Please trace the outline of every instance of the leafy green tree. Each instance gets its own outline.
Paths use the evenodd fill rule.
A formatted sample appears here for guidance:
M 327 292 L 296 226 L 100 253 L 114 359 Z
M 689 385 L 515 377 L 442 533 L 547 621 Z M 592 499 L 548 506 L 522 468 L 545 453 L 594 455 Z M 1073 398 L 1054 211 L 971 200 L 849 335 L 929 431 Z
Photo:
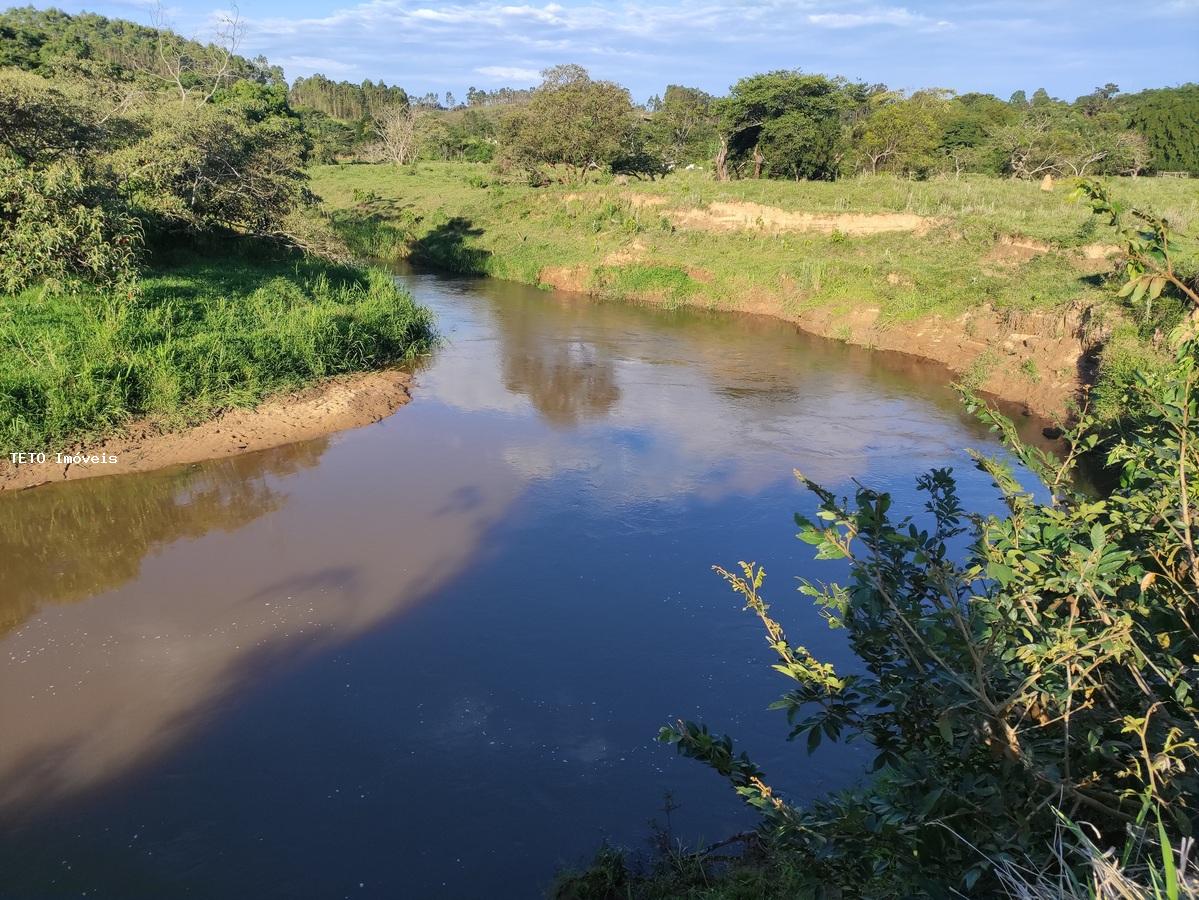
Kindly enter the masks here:
M 1091 117 L 1111 112 L 1114 107 L 1114 99 L 1119 92 L 1119 86 L 1110 82 L 1100 87 L 1096 87 L 1092 92 L 1077 99 L 1074 104 L 1084 115 Z
M 1060 102 L 1051 97 L 1045 88 L 1038 88 L 1034 93 L 1030 102 L 1031 106 L 1038 107 L 1050 106 Z
M 284 89 L 241 81 L 209 103 L 168 104 L 142 112 L 143 138 L 111 154 L 111 163 L 123 180 L 122 189 L 149 227 L 199 232 L 222 229 L 286 241 L 291 217 L 306 205 L 309 198 L 303 166 L 308 148 L 299 120 L 287 107 Z
M 937 161 L 935 153 L 942 139 L 943 122 L 947 112 L 947 102 L 942 91 L 921 91 L 907 98 L 893 94 L 881 96 L 875 109 L 860 125 L 854 136 L 854 146 L 860 158 L 860 166 L 872 174 L 882 171 L 892 171 L 907 175 L 922 175 L 927 173 Z
M 150 27 L 88 13 L 73 15 L 54 9 L 37 9 L 26 6 L 0 12 L 0 66 L 11 65 L 53 78 L 88 79 L 94 83 L 119 82 L 156 90 L 168 84 L 191 93 L 202 88 L 206 94 L 215 87 L 242 80 L 277 86 L 285 85 L 282 70 L 267 63 L 262 57 L 250 60 L 234 52 L 240 27 L 234 19 L 221 27 L 232 43 L 206 44 L 181 38 L 164 27 Z
M 12 292 L 42 280 L 62 286 L 82 278 L 104 283 L 132 280 L 142 245 L 140 230 L 107 185 L 112 182 L 95 156 L 107 144 L 95 108 L 75 92 L 69 92 L 33 73 L 0 68 L 0 290 Z
M 1007 103 L 989 94 L 967 93 L 950 99 L 946 105 L 942 119 L 942 132 L 937 152 L 941 157 L 945 168 L 954 172 L 971 171 L 997 175 L 1002 171 L 1003 160 L 989 139 L 992 130 L 1005 125 L 1014 124 L 1022 114 L 1023 100 L 1019 104 Z
M 0 290 L 11 293 L 43 281 L 62 288 L 84 279 L 105 285 L 133 281 L 142 248 L 142 236 L 137 222 L 124 211 L 119 200 L 104 188 L 86 161 L 67 157 L 41 165 L 30 165 L 14 157 L 0 154 Z
M 39 76 L 14 69 L 0 69 L 0 146 L 25 162 L 45 161 L 68 154 L 77 155 L 90 149 L 100 138 L 96 111 L 89 105 L 69 95 L 60 88 Z
M 1030 110 L 1018 123 L 994 126 L 988 136 L 1000 159 L 1003 173 L 1017 178 L 1028 179 L 1039 178 L 1047 174 L 1058 175 L 1063 173 L 1066 157 L 1070 150 L 1071 136 L 1063 124 L 1062 117 L 1054 111 L 1039 108 Z
M 408 105 L 409 99 L 407 93 L 399 86 L 390 86 L 381 81 L 377 83 L 368 79 L 359 84 L 342 81 L 333 81 L 320 74 L 295 79 L 289 91 L 289 101 L 295 108 L 318 111 L 331 118 L 350 123 L 366 120 L 375 116 L 383 107 Z
M 1123 95 L 1116 100 L 1128 126 L 1143 135 L 1149 146 L 1151 168 L 1164 171 L 1184 171 L 1199 176 L 1199 130 L 1194 123 L 1199 122 L 1199 84 L 1188 84 L 1177 87 L 1145 91 L 1134 95 Z
M 842 114 L 852 102 L 854 88 L 822 76 L 783 70 L 752 76 L 738 81 L 719 105 L 720 123 L 719 142 L 715 163 L 718 180 L 729 180 L 732 170 L 749 163 L 754 178 L 771 173 L 781 177 L 827 179 L 836 178 L 843 150 Z
M 676 167 L 711 159 L 717 145 L 717 118 L 715 110 L 715 98 L 700 89 L 670 84 L 661 99 L 653 103 L 651 111 L 650 141 L 657 147 L 662 158 L 668 166 Z
M 630 175 L 638 178 L 647 177 L 651 180 L 667 173 L 674 165 L 667 161 L 666 154 L 659 142 L 661 134 L 650 121 L 640 121 L 628 130 L 620 152 L 611 164 L 612 173 L 620 175 Z
M 352 155 L 361 141 L 360 131 L 353 125 L 331 117 L 322 112 L 311 109 L 299 109 L 297 113 L 302 129 L 311 147 L 309 154 L 310 161 L 320 164 L 331 164 Z
M 545 70 L 543 83 L 532 94 L 527 103 L 511 109 L 502 121 L 501 143 L 507 163 L 532 172 L 543 165 L 564 167 L 573 179 L 581 179 L 591 170 L 608 169 L 621 153 L 634 122 L 632 101 L 626 89 L 612 82 L 592 80 L 583 67 L 568 65 Z

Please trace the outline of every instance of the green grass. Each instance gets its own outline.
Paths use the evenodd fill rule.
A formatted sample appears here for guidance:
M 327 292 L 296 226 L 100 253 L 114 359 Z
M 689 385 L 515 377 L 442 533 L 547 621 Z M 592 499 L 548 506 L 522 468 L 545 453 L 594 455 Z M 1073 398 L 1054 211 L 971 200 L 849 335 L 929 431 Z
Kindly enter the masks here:
M 268 394 L 328 376 L 379 367 L 422 353 L 432 342 L 431 316 L 383 272 L 331 266 L 309 261 L 249 262 L 242 258 L 195 259 L 149 271 L 132 294 L 117 296 L 96 290 L 53 294 L 34 289 L 15 295 L 0 295 L 0 448 L 5 452 L 54 450 L 118 430 L 135 418 L 149 417 L 169 428 L 204 420 L 223 408 L 253 404 Z
M 1074 301 L 1098 302 L 1108 295 L 1097 263 L 1083 261 L 1073 249 L 1089 244 L 1114 242 L 1114 235 L 1082 206 L 1069 200 L 1067 183 L 1048 194 L 1034 184 L 982 177 L 914 182 L 883 176 L 824 182 L 742 181 L 718 184 L 703 172 L 676 173 L 660 181 L 535 188 L 498 181 L 485 165 L 423 162 L 403 170 L 384 165 L 331 166 L 314 168 L 312 186 L 333 212 L 336 226 L 358 252 L 384 258 L 409 257 L 441 267 L 536 284 L 547 267 L 579 269 L 581 281 L 605 294 L 680 301 L 722 309 L 759 309 L 766 301 L 788 316 L 819 308 L 839 318 L 862 306 L 878 307 L 884 325 L 940 314 L 950 317 L 983 304 L 1010 311 L 1059 309 Z M 712 233 L 673 226 L 671 214 L 719 200 L 756 202 L 786 210 L 819 213 L 915 213 L 936 220 L 927 234 L 887 233 L 865 236 L 796 232 L 774 235 L 759 231 Z M 1158 209 L 1184 230 L 1199 223 L 1199 192 L 1185 179 L 1120 179 L 1114 193 L 1129 203 Z M 1044 242 L 1048 250 L 1029 259 L 995 259 L 1002 237 Z M 659 205 L 638 204 L 644 194 L 663 199 Z

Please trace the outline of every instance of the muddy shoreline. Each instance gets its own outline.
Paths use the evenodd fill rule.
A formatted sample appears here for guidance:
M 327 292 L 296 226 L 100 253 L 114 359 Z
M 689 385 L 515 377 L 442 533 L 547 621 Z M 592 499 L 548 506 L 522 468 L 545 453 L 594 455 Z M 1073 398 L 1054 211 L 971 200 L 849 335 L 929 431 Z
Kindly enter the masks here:
M 763 293 L 746 297 L 736 309 L 676 299 L 682 305 L 727 312 L 766 316 L 792 323 L 806 333 L 868 349 L 900 353 L 940 365 L 984 395 L 1025 408 L 1025 412 L 1052 421 L 1070 416 L 1071 408 L 1090 387 L 1085 378 L 1090 356 L 1104 337 L 1089 329 L 1090 309 L 1076 306 L 1059 311 L 998 312 L 987 304 L 948 319 L 939 315 L 903 323 L 879 323 L 879 308 L 864 306 L 843 317 L 818 308 L 792 313 L 783 309 L 780 297 Z M 537 276 L 539 285 L 599 298 L 603 294 L 591 287 L 592 266 L 544 267 Z M 619 299 L 660 305 L 664 298 L 649 294 L 625 294 Z
M 376 422 L 389 415 L 410 400 L 411 374 L 395 368 L 335 377 L 296 391 L 275 394 L 253 408 L 231 408 L 204 422 L 180 431 L 165 430 L 149 422 L 135 422 L 120 433 L 97 443 L 73 447 L 61 453 L 46 451 L 44 462 L 38 459 L 15 464 L 9 456 L 0 461 L 0 492 L 20 490 L 50 483 L 94 477 L 138 473 L 273 448 Z

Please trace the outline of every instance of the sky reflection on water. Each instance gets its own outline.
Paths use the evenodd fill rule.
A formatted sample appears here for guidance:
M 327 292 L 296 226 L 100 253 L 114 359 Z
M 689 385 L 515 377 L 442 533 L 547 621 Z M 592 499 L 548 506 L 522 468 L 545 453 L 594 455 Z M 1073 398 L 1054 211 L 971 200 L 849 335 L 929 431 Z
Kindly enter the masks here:
M 790 514 L 813 506 L 791 477 L 792 468 L 845 491 L 857 480 L 895 492 L 897 506 L 918 509 L 913 476 L 934 465 L 955 465 L 969 502 L 993 503 L 987 479 L 970 468 L 963 447 L 994 444 L 960 409 L 942 371 L 900 356 L 872 354 L 806 336 L 781 322 L 608 304 L 501 283 L 407 274 L 415 294 L 436 309 L 447 342 L 418 374 L 413 403 L 382 423 L 333 437 L 184 469 L 58 485 L 0 499 L 0 897 L 164 897 L 253 897 L 532 896 L 562 863 L 581 861 L 605 837 L 639 847 L 667 789 L 675 793 L 679 838 L 715 837 L 750 820 L 714 776 L 652 743 L 657 726 L 672 716 L 701 717 L 739 737 L 782 787 L 801 799 L 851 781 L 867 751 L 832 747 L 810 758 L 782 741 L 786 724 L 764 707 L 779 692 L 759 630 L 708 569 L 744 558 L 767 563 L 775 608 L 810 648 L 846 665 L 853 661 L 793 588 L 792 576 L 837 577 L 837 565 L 814 566 L 795 536 Z

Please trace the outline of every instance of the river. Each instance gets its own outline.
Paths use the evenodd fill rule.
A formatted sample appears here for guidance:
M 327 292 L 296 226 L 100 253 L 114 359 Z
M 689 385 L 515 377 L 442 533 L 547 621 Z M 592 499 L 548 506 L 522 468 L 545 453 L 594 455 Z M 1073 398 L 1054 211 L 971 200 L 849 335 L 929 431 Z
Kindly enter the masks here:
M 263 898 L 532 897 L 545 890 L 559 865 L 584 863 L 603 840 L 647 850 L 651 820 L 686 842 L 718 839 L 754 821 L 715 774 L 653 741 L 658 725 L 681 715 L 733 734 L 789 797 L 801 801 L 858 779 L 869 753 L 860 747 L 823 748 L 809 759 L 766 705 L 783 690 L 759 628 L 709 567 L 754 558 L 768 567 L 767 595 L 794 637 L 832 662 L 853 666 L 844 643 L 795 590 L 795 575 L 834 579 L 844 568 L 811 562 L 811 548 L 795 540 L 792 513 L 814 508 L 791 474 L 794 468 L 844 492 L 857 480 L 895 493 L 897 507 L 919 509 L 913 478 L 930 466 L 955 466 L 968 507 L 997 509 L 989 481 L 971 467 L 965 447 L 996 450 L 993 438 L 963 413 L 942 369 L 903 356 L 878 354 L 815 338 L 774 320 L 606 303 L 506 283 L 406 272 L 399 276 L 436 313 L 445 344 L 417 369 L 413 402 L 380 423 L 318 440 L 186 468 L 54 485 L 0 498 L 0 897 Z

